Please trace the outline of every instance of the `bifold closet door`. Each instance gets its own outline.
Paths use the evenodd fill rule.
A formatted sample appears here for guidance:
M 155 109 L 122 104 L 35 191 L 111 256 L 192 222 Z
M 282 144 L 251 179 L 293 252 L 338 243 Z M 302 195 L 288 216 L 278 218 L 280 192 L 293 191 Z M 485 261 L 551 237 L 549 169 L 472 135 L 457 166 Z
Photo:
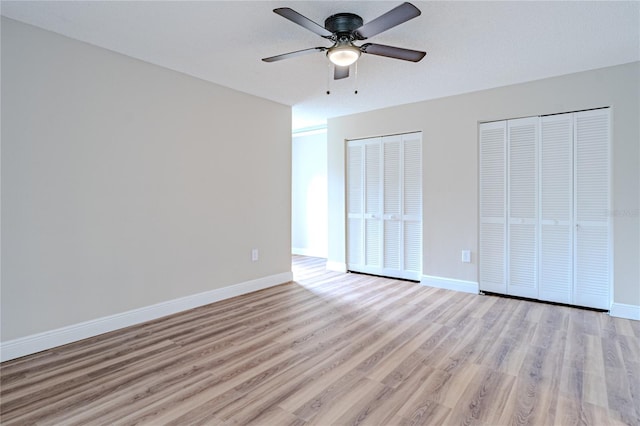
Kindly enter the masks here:
M 363 156 L 364 146 L 360 143 L 351 143 L 347 145 L 346 158 L 347 198 L 346 202 L 347 206 L 347 257 L 350 265 L 364 265 L 364 234 L 363 230 L 364 220 L 364 188 L 363 184 L 364 166 L 364 160 Z
M 347 146 L 347 265 L 349 270 L 394 277 L 419 280 L 421 275 L 422 241 L 421 133 L 348 141 Z
M 540 170 L 540 214 L 541 218 L 539 267 L 539 299 L 561 303 L 572 303 L 573 275 L 573 134 L 574 120 L 572 113 L 541 117 Z
M 421 272 L 422 244 L 422 222 L 421 147 L 422 141 L 420 133 L 407 134 L 383 137 L 382 140 L 384 177 L 383 182 L 383 247 L 384 245 L 382 275 L 416 280 L 420 279 Z
M 506 240 L 507 236 L 506 221 L 506 189 L 507 185 L 506 168 L 506 152 L 507 128 L 506 121 L 482 123 L 479 129 L 479 145 L 480 167 L 479 173 L 480 211 L 479 286 L 481 291 L 507 294 L 506 266 Z
M 422 133 L 402 134 L 402 174 L 403 178 L 402 189 L 403 255 L 403 272 L 404 278 L 416 280 L 420 280 L 422 272 L 422 157 Z
M 538 117 L 528 118 L 481 124 L 480 130 L 480 290 L 531 298 L 538 298 L 537 262 L 538 202 L 538 148 L 539 132 Z
M 612 263 L 610 209 L 610 108 L 481 124 L 479 129 L 480 181 L 480 290 L 609 310 L 611 298 L 611 267 Z
M 538 297 L 537 274 L 537 250 L 538 170 L 538 155 L 539 121 L 537 117 L 512 120 L 507 121 L 507 141 L 508 161 L 507 182 L 508 240 L 507 238 L 508 256 L 507 269 L 508 273 L 507 294 L 516 296 L 534 298 Z
M 384 194 L 383 210 L 384 246 L 384 255 L 382 275 L 402 277 L 403 250 L 401 206 L 401 183 L 402 177 L 401 156 L 401 136 L 397 135 L 383 138 L 382 145 L 384 160 L 384 182 L 383 186 Z
M 350 141 L 347 147 L 347 230 L 348 262 L 351 269 L 363 272 L 371 272 L 378 271 L 381 267 L 382 247 L 381 232 L 381 203 L 382 199 L 381 176 L 381 144 L 380 137 L 355 141 Z
M 604 309 L 610 309 L 610 274 L 611 262 L 610 223 L 610 109 L 601 109 L 574 113 L 574 127 L 575 131 L 574 142 L 574 183 L 575 209 L 574 213 L 575 231 L 574 245 L 575 255 L 574 285 L 573 292 L 574 304 Z
M 381 189 L 382 177 L 381 147 L 379 138 L 375 138 L 364 142 L 364 180 L 365 184 L 364 199 L 364 242 L 365 264 L 369 268 L 380 269 L 382 258 L 382 242 L 381 238 L 382 228 L 381 214 L 382 193 Z

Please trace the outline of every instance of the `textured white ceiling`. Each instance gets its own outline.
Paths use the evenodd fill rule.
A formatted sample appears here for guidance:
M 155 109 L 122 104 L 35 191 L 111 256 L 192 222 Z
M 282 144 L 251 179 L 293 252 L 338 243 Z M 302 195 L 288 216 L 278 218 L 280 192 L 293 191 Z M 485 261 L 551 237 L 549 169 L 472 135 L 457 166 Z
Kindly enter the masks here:
M 398 5 L 402 1 L 302 1 L 298 2 L 284 1 L 68 1 L 1 1 L 2 15 L 80 40 L 248 93 L 293 106 L 294 129 L 325 123 L 326 118 L 500 86 L 640 60 L 640 1 L 507 2 L 413 1 L 422 12 L 421 16 L 371 38 L 371 42 L 428 51 L 427 56 L 418 64 L 364 54 L 358 62 L 357 94 L 355 77 L 335 82 L 329 78 L 331 71 L 323 52 L 265 64 L 260 58 L 316 46 L 328 46 L 329 42 L 271 12 L 275 7 L 290 7 L 321 25 L 330 14 L 341 12 L 357 13 L 367 22 Z

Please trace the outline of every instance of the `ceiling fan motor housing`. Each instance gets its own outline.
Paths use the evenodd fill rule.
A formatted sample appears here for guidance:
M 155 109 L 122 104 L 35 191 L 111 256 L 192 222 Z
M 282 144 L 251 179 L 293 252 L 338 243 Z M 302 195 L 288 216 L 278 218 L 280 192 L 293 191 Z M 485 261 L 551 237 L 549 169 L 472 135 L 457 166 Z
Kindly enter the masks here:
M 354 36 L 353 32 L 364 24 L 361 17 L 352 13 L 339 13 L 328 17 L 325 21 L 325 28 L 336 35 L 337 40 L 347 37 L 349 40 L 353 40 Z

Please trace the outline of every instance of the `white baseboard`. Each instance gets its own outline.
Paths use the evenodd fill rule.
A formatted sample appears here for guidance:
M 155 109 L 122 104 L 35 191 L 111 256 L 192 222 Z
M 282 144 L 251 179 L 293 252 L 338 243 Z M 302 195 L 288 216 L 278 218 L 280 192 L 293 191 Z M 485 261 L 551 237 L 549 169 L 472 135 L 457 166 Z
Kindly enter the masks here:
M 340 272 L 347 272 L 347 267 L 346 263 L 331 261 L 328 260 L 326 263 L 326 269 L 331 271 Z
M 636 320 L 640 321 L 640 306 L 636 305 L 623 304 L 619 303 L 613 303 L 610 310 L 609 314 L 614 317 Z
M 183 311 L 270 287 L 289 282 L 293 280 L 292 272 L 289 271 L 205 292 L 163 302 L 153 305 L 76 324 L 0 343 L 0 362 L 6 361 L 91 337 L 101 334 L 152 320 Z
M 423 275 L 421 279 L 421 284 L 427 286 L 451 290 L 476 294 L 480 293 L 479 292 L 479 284 L 476 282 L 448 278 L 438 277 Z
M 322 258 L 327 258 L 327 253 L 325 252 L 321 252 L 317 250 L 306 248 L 292 248 L 292 254 L 297 255 L 313 257 Z

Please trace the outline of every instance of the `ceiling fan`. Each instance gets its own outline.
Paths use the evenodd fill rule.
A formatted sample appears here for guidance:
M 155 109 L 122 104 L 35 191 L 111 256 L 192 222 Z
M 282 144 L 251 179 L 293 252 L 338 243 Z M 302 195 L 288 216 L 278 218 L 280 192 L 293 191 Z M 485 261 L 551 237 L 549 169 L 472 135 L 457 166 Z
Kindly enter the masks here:
M 410 3 L 406 2 L 365 24 L 360 16 L 352 13 L 340 13 L 332 15 L 326 19 L 323 27 L 290 8 L 280 8 L 274 9 L 275 13 L 333 42 L 332 47 L 314 47 L 261 59 L 266 62 L 273 62 L 315 52 L 326 52 L 328 59 L 335 65 L 334 72 L 334 80 L 342 79 L 349 76 L 349 66 L 357 61 L 362 53 L 370 54 L 409 61 L 418 62 L 425 56 L 426 52 L 372 43 L 367 43 L 357 46 L 353 42 L 367 39 L 416 17 L 421 14 L 420 10 Z

